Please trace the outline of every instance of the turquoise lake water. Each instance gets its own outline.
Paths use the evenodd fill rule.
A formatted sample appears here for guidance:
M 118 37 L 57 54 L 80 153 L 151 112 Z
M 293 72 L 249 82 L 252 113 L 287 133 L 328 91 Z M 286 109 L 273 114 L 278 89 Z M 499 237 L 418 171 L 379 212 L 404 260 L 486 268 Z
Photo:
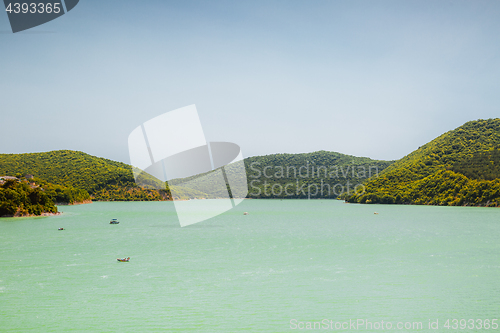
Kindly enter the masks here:
M 114 332 L 186 331 L 203 332 L 279 332 L 310 331 L 306 327 L 320 321 L 315 331 L 372 332 L 482 332 L 487 324 L 491 332 L 500 332 L 490 325 L 500 318 L 500 209 L 491 208 L 370 205 L 353 205 L 334 200 L 246 200 L 236 208 L 210 220 L 182 228 L 178 224 L 172 202 L 101 202 L 77 206 L 62 206 L 63 216 L 0 219 L 0 332 L 64 332 L 71 331 Z M 131 256 L 129 263 L 120 263 L 115 259 Z M 120 225 L 109 225 L 110 218 L 118 218 Z M 460 329 L 460 319 L 466 319 L 466 328 Z M 429 323 L 437 322 L 437 329 L 429 329 Z M 453 319 L 457 319 L 457 329 L 453 329 Z M 361 324 L 353 330 L 352 321 Z M 443 325 L 451 318 L 448 329 Z

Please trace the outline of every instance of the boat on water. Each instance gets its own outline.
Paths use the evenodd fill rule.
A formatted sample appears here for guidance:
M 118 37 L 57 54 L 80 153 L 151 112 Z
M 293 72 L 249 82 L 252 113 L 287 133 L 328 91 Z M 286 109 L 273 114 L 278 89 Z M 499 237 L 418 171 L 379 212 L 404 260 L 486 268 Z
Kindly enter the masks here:
M 58 228 L 58 230 L 64 230 L 64 228 L 60 227 L 62 228 Z
M 126 257 L 128 258 L 121 258 L 123 259 L 117 258 L 117 261 L 122 262 L 129 262 L 130 258 L 131 257 Z
M 120 222 L 116 219 L 112 219 L 110 222 L 110 224 L 119 224 Z

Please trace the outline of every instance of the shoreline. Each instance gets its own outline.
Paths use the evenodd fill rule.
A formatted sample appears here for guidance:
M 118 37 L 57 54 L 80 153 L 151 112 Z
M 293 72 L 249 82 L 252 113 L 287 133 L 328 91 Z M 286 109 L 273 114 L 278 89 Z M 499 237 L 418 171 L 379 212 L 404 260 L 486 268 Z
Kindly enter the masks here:
M 62 214 L 62 212 L 50 213 L 52 212 L 45 212 L 40 215 L 30 214 L 25 214 L 21 215 L 21 214 L 7 215 L 0 216 L 0 218 L 14 218 L 33 217 L 42 217 L 57 216 Z
M 55 205 L 58 206 L 68 206 L 75 205 L 90 204 L 94 201 L 91 200 L 84 200 L 86 201 L 82 201 L 70 203 L 66 203 L 62 202 L 60 203 L 56 202 Z

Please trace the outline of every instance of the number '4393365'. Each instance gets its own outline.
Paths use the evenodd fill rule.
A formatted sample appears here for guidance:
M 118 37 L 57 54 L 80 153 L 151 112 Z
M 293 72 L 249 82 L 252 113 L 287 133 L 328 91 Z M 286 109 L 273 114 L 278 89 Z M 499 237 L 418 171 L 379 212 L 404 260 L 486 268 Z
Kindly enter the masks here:
M 30 13 L 32 14 L 37 13 L 41 14 L 46 13 L 48 14 L 53 13 L 58 14 L 61 10 L 60 3 L 45 3 L 47 4 L 41 3 L 9 3 L 6 10 L 9 14 L 14 13 L 14 14 L 23 13 L 23 14 Z
M 455 329 L 453 330 L 460 329 L 498 329 L 498 322 L 497 324 L 498 319 L 475 319 L 477 320 L 471 319 L 449 319 L 444 323 L 444 328 L 449 329 Z

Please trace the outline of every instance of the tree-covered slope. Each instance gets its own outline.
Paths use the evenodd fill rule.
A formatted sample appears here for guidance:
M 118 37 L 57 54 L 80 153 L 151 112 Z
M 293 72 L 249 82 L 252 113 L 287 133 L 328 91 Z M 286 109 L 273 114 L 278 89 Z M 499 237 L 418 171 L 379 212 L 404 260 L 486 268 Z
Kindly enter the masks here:
M 92 193 L 97 190 L 113 185 L 119 185 L 128 186 L 133 185 L 133 176 L 130 168 L 127 164 L 93 156 L 79 151 L 61 150 L 38 153 L 16 154 L 0 154 L 0 174 L 31 174 L 38 178 L 43 179 L 51 183 L 74 187 L 84 189 Z
M 38 153 L 14 154 L 0 154 L 0 175 L 29 174 L 54 184 L 87 190 L 94 200 L 165 200 L 169 198 L 169 193 L 152 190 L 144 190 L 137 187 L 134 180 L 131 167 L 127 164 L 93 156 L 79 151 L 62 150 Z
M 335 152 L 317 151 L 317 152 L 297 154 L 276 154 L 252 157 L 245 159 L 245 165 L 247 172 L 250 198 L 335 198 L 346 193 L 350 193 L 360 184 L 364 182 L 369 178 L 375 176 L 391 165 L 393 161 L 374 160 L 366 157 L 356 157 Z
M 364 191 L 360 188 L 358 193 L 347 197 L 347 201 L 351 202 L 372 203 L 397 203 L 420 204 L 453 205 L 486 205 L 495 206 L 500 203 L 500 189 L 499 185 L 500 171 L 500 119 L 495 119 L 471 121 L 459 127 L 440 136 L 393 164 L 382 172 L 379 177 L 372 178 L 366 184 Z
M 85 203 L 90 202 L 90 196 L 87 191 L 80 189 L 51 184 L 45 181 L 36 178 L 32 179 L 10 177 L 7 179 L 0 179 L 0 217 L 9 216 L 38 216 L 44 214 L 52 214 L 57 213 L 57 208 L 54 204 L 68 204 Z

